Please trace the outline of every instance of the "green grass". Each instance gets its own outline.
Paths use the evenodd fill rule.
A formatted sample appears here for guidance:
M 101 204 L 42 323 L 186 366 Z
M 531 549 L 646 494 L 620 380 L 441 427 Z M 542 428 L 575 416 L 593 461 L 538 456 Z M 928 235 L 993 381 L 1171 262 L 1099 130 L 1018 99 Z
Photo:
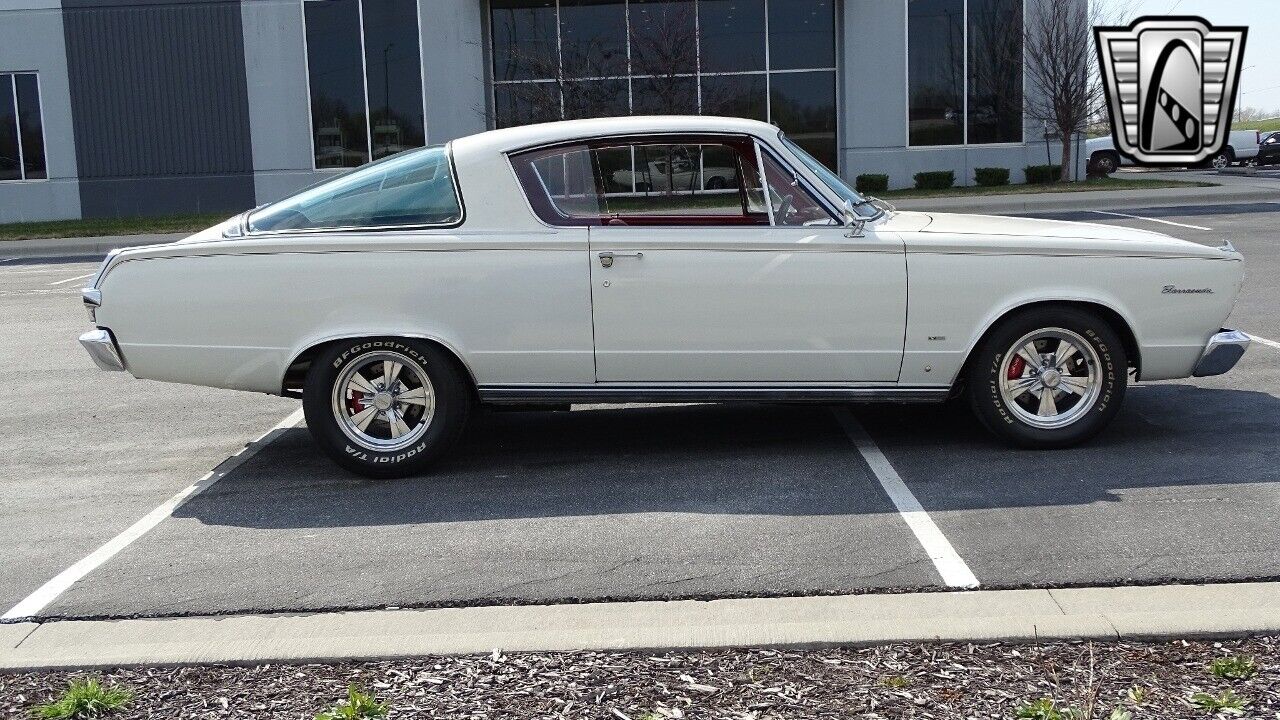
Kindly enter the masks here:
M 98 680 L 90 678 L 83 680 L 72 680 L 67 688 L 55 702 L 39 706 L 34 711 L 38 718 L 53 720 L 75 720 L 102 717 L 121 709 L 131 701 L 133 693 L 123 688 L 103 686 Z
M 1231 130 L 1257 130 L 1265 133 L 1275 131 L 1280 131 L 1280 118 L 1273 119 L 1238 122 L 1233 122 L 1231 126 Z
M 1015 718 L 1030 720 L 1083 720 L 1083 713 L 1078 709 L 1067 706 L 1060 707 L 1055 701 L 1049 698 L 1041 698 L 1033 702 L 1020 704 L 1016 709 Z
M 181 215 L 158 217 L 107 218 L 0 224 L 0 241 L 51 238 L 89 237 L 159 233 L 187 233 L 202 230 L 227 219 L 232 213 Z
M 1185 187 L 1213 187 L 1216 183 L 1146 179 L 1136 179 L 1110 177 L 1084 180 L 1076 182 L 1041 184 L 1023 184 L 985 187 L 979 186 L 957 187 L 939 190 L 923 190 L 909 189 L 889 191 L 878 195 L 887 200 L 919 198 L 983 196 L 992 195 L 1055 193 L 1089 191 L 1128 190 Z

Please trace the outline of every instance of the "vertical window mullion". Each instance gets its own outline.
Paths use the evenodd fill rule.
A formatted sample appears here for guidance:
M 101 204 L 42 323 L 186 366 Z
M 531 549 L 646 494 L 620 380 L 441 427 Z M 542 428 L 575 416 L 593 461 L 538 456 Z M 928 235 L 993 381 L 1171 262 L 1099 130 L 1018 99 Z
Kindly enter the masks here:
M 770 30 L 769 15 L 770 9 L 769 0 L 764 0 L 764 35 L 763 39 L 765 44 L 764 50 L 765 68 L 765 95 L 766 117 L 767 122 L 773 123 L 772 108 L 772 91 L 771 87 L 772 79 L 770 51 Z M 766 190 L 766 203 L 771 209 L 771 204 L 768 199 Z M 772 213 L 770 209 L 770 220 L 772 225 Z
M 701 44 L 701 37 L 700 14 L 699 0 L 692 0 L 694 7 L 695 51 L 695 66 L 694 71 L 697 107 L 697 111 L 700 116 L 703 112 L 702 101 L 702 91 Z
M 562 26 L 560 0 L 555 0 L 556 32 L 556 43 L 557 63 L 556 74 L 557 89 L 559 94 L 560 114 L 561 121 L 565 118 L 565 79 L 563 63 L 562 36 Z
M 962 143 L 967 146 L 969 141 L 969 55 L 970 51 L 969 44 L 969 0 L 963 0 L 963 54 L 962 77 Z
M 631 40 L 630 0 L 624 0 L 624 29 L 625 35 L 627 90 L 628 100 L 628 114 L 634 114 L 633 81 L 633 74 Z
M 367 145 L 366 154 L 368 161 L 372 161 L 373 146 L 372 131 L 372 122 L 370 108 L 368 84 L 367 51 L 365 37 L 363 6 L 363 0 L 357 0 L 361 54 L 362 81 L 364 92 L 364 104 Z
M 8 74 L 10 81 L 12 110 L 13 108 L 14 123 L 17 143 L 18 165 L 18 174 L 20 180 L 26 180 L 26 171 L 24 154 L 23 149 L 21 121 L 17 96 L 17 74 Z

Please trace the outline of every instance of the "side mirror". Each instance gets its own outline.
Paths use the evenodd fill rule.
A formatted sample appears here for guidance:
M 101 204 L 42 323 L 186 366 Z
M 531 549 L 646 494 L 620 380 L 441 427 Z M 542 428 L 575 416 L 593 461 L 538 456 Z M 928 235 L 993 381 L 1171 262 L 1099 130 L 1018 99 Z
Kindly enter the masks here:
M 854 238 L 863 237 L 864 233 L 865 219 L 861 218 L 854 210 L 853 204 L 847 198 L 843 205 L 843 225 L 846 229 L 845 237 Z

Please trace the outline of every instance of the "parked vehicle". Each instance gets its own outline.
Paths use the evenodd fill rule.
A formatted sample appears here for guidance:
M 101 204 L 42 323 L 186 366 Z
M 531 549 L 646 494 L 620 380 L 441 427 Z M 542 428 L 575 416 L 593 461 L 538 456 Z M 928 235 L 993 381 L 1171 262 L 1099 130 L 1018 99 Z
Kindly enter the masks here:
M 1039 448 L 1065 447 L 1091 438 L 1116 415 L 1129 382 L 1221 374 L 1233 367 L 1250 342 L 1246 335 L 1222 328 L 1240 289 L 1244 266 L 1239 253 L 1123 227 L 1028 219 L 901 211 L 858 193 L 771 125 L 750 120 L 702 117 L 634 117 L 553 123 L 492 131 L 388 158 L 171 244 L 113 251 L 82 295 L 95 328 L 80 339 L 100 367 L 150 379 L 301 397 L 315 442 L 344 468 L 386 478 L 420 470 L 457 440 L 474 404 L 555 407 L 570 403 L 653 401 L 941 401 L 964 392 L 982 424 L 1014 444 Z M 613 196 L 605 191 L 601 168 L 631 152 L 677 154 L 711 146 L 733 160 L 739 192 L 696 188 L 651 196 Z
M 1223 169 L 1237 162 L 1246 162 L 1257 157 L 1261 140 L 1260 133 L 1254 130 L 1230 131 L 1227 145 L 1215 155 L 1205 162 L 1205 166 Z M 1085 145 L 1085 152 L 1088 159 L 1087 166 L 1087 173 L 1093 176 L 1106 176 L 1112 174 L 1123 165 L 1133 165 L 1132 161 L 1122 156 L 1115 146 L 1114 139 L 1109 135 L 1103 137 L 1087 139 Z
M 1258 165 L 1269 165 L 1280 164 L 1280 132 L 1272 132 L 1264 137 L 1261 142 L 1257 162 Z

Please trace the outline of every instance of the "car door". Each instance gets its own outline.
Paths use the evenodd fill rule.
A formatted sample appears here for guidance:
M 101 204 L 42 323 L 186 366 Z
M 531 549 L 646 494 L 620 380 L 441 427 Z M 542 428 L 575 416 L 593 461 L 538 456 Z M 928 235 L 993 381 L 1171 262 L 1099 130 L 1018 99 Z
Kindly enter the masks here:
M 598 178 L 610 178 L 615 167 L 637 157 L 685 154 L 704 167 L 732 168 L 732 175 L 709 187 L 676 188 L 657 193 L 639 193 L 603 182 L 599 186 L 603 224 L 590 227 L 590 265 L 597 383 L 895 383 L 899 377 L 906 309 L 905 258 L 901 238 L 870 225 L 856 238 L 837 223 L 830 210 L 793 171 L 749 137 L 670 137 L 594 143 L 591 152 Z

